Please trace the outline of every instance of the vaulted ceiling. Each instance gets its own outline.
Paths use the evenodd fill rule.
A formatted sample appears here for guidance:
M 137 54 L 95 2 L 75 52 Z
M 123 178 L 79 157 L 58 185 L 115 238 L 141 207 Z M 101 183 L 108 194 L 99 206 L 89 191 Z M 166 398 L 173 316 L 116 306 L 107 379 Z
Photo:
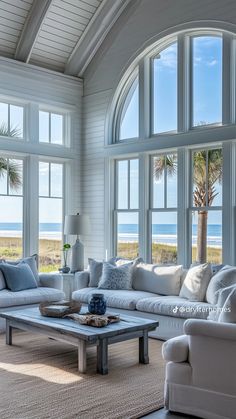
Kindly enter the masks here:
M 114 23 L 125 10 L 131 0 L 0 0 L 0 56 L 6 57 L 76 76 L 81 76 Z

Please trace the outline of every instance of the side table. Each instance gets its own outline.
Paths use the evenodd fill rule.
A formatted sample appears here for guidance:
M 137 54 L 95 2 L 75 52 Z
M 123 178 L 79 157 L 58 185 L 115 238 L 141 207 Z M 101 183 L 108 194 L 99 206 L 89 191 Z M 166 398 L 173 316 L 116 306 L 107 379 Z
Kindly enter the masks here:
M 77 290 L 76 281 L 74 273 L 67 273 L 53 272 L 51 273 L 59 275 L 62 277 L 63 281 L 63 290 L 65 294 L 65 298 L 68 300 L 70 300 L 72 296 L 72 292 L 76 290 Z

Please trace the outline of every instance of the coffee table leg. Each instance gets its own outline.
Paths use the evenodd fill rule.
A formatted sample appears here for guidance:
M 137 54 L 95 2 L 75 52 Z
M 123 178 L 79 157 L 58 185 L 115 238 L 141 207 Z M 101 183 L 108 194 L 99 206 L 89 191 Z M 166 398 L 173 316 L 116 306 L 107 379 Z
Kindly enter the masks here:
M 85 373 L 86 371 L 86 342 L 82 340 L 79 340 L 78 343 L 78 371 L 82 373 Z
M 148 331 L 144 330 L 143 335 L 143 336 L 139 338 L 139 363 L 147 364 L 149 363 L 148 348 Z
M 8 345 L 12 345 L 12 326 L 11 328 L 9 320 L 6 320 L 6 344 Z
M 97 348 L 97 372 L 103 375 L 108 374 L 108 342 L 106 338 L 99 340 L 99 342 Z

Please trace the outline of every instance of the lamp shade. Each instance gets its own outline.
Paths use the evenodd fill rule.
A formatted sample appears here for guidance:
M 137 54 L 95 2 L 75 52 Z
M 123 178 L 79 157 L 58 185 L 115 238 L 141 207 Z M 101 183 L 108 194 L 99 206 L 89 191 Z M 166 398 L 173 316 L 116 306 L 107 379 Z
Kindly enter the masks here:
M 89 217 L 86 215 L 82 215 L 79 214 L 75 215 L 65 215 L 64 233 L 70 235 L 80 235 L 89 234 L 90 230 L 90 224 Z

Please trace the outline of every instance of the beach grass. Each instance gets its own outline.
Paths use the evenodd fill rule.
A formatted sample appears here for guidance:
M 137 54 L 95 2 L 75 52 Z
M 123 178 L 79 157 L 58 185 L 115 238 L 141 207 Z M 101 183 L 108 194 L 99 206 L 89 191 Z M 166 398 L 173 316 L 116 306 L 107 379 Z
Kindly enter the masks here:
M 177 250 L 176 246 L 166 244 L 152 243 L 152 262 L 157 264 L 162 263 L 174 264 L 177 263 Z M 136 258 L 139 254 L 138 242 L 119 242 L 117 248 L 117 252 L 119 257 L 123 257 L 127 258 L 132 259 Z M 216 264 L 222 263 L 222 250 L 223 249 L 209 246 L 207 249 L 207 258 L 209 262 Z M 192 260 L 195 261 L 196 259 L 197 250 L 196 246 L 192 246 Z
M 61 266 L 61 254 L 62 244 L 60 240 L 46 239 L 40 239 L 39 244 L 39 268 L 40 272 L 48 272 L 57 271 Z M 152 257 L 153 263 L 161 264 L 166 263 L 172 264 L 177 263 L 177 249 L 175 246 L 166 244 L 152 243 Z M 0 259 L 15 260 L 22 257 L 22 242 L 21 238 L 8 238 L 0 237 Z M 118 242 L 117 255 L 124 258 L 133 259 L 139 255 L 138 242 Z M 214 247 L 207 247 L 208 261 L 215 263 L 221 263 L 222 259 L 222 249 Z M 192 246 L 192 261 L 196 260 L 196 246 Z
M 47 239 L 39 239 L 39 268 L 40 272 L 48 272 L 57 271 L 61 265 L 61 253 L 62 245 L 61 241 L 57 240 Z M 15 260 L 21 258 L 23 253 L 22 248 L 22 239 L 20 238 L 9 237 L 9 238 L 0 237 L 0 259 L 2 258 L 8 260 Z

